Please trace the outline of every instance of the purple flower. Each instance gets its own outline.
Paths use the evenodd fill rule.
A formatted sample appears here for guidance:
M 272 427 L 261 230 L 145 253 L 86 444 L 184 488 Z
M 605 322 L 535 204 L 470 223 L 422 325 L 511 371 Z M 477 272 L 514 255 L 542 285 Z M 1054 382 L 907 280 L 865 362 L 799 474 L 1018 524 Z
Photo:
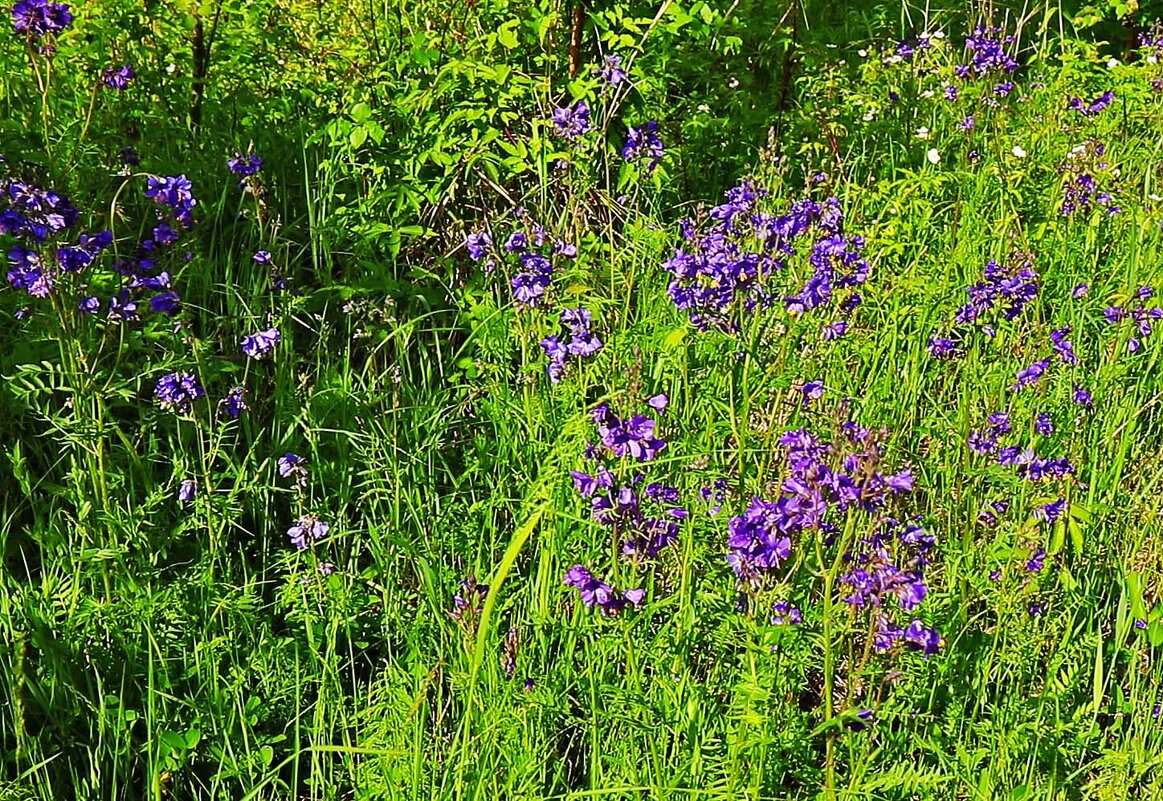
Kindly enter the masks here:
M 1090 286 L 1086 283 L 1079 283 L 1072 291 L 1072 297 L 1076 299 L 1084 298 L 1089 292 Z
M 1071 99 L 1068 104 L 1068 107 L 1087 117 L 1096 115 L 1107 108 L 1112 102 L 1115 94 L 1111 91 L 1106 91 L 1088 103 L 1077 97 Z
M 628 605 L 638 608 L 646 593 L 641 589 L 632 589 L 620 593 L 608 584 L 596 578 L 583 565 L 574 565 L 567 573 L 564 580 L 565 586 L 577 588 L 582 603 L 589 608 L 598 607 L 604 615 L 616 616 Z
M 929 355 L 938 359 L 951 359 L 961 353 L 952 339 L 940 337 L 934 335 L 929 339 L 928 351 Z
M 245 355 L 251 358 L 260 359 L 270 355 L 281 340 L 280 332 L 275 327 L 244 337 L 241 341 L 241 347 Z
M 522 252 L 520 258 L 524 271 L 514 276 L 511 283 L 514 300 L 520 304 L 534 307 L 550 288 L 553 270 L 551 262 L 543 256 L 530 252 Z
M 82 299 L 78 305 L 78 307 L 83 313 L 92 315 L 98 313 L 101 307 L 101 303 L 100 299 L 94 296 L 89 296 Z
M 641 415 L 635 415 L 625 420 L 620 419 L 606 404 L 601 404 L 591 412 L 602 446 L 612 455 L 619 458 L 629 456 L 638 461 L 652 461 L 668 444 L 655 436 L 656 421 Z
M 177 495 L 179 502 L 184 504 L 192 501 L 196 497 L 198 487 L 196 479 L 190 478 L 182 481 L 179 487 Z
M 1040 549 L 1035 553 L 1033 554 L 1026 564 L 1026 570 L 1029 572 L 1039 572 L 1043 569 L 1046 553 L 1044 549 Z
M 132 299 L 127 289 L 123 289 L 110 298 L 107 318 L 108 322 L 129 322 L 137 319 L 137 304 Z
M 603 64 L 598 73 L 602 80 L 608 85 L 612 87 L 617 87 L 626 80 L 627 76 L 621 65 L 621 60 L 619 56 L 614 53 L 605 57 Z
M 817 379 L 805 383 L 801 390 L 803 397 L 803 401 L 805 405 L 813 400 L 817 400 L 823 397 L 825 390 L 824 384 L 822 380 Z
M 1089 409 L 1093 407 L 1093 400 L 1090 392 L 1077 383 L 1073 384 L 1073 402 L 1078 405 L 1083 406 Z
M 308 474 L 306 463 L 306 459 L 292 452 L 287 452 L 277 460 L 277 468 L 280 476 L 285 478 L 294 477 L 297 481 L 306 478 Z
M 732 550 L 727 559 L 740 581 L 753 581 L 759 574 L 777 569 L 791 555 L 791 541 L 786 532 L 791 529 L 792 523 L 788 519 L 787 503 L 768 503 L 759 498 L 752 498 L 751 504 L 743 514 L 732 518 L 729 522 L 728 546 Z
M 148 176 L 147 187 L 145 191 L 145 196 L 159 204 L 167 206 L 174 212 L 175 218 L 185 229 L 193 226 L 193 208 L 197 205 L 197 201 L 192 194 L 192 185 L 185 175 L 170 177 Z
M 1035 424 L 1035 431 L 1042 436 L 1051 436 L 1054 432 L 1054 428 L 1051 415 L 1047 413 L 1040 413 L 1037 417 Z
M 248 410 L 249 407 L 246 402 L 246 391 L 244 387 L 240 386 L 236 386 L 230 390 L 222 402 L 226 412 L 232 419 L 238 419 L 244 411 Z
M 1036 361 L 1029 366 L 1018 371 L 1016 383 L 1011 388 L 1012 390 L 1019 391 L 1036 383 L 1045 374 L 1051 362 L 1048 359 Z
M 150 298 L 150 309 L 155 313 L 170 315 L 176 314 L 181 309 L 181 299 L 177 292 L 171 291 L 165 291 Z
M 123 91 L 127 89 L 134 78 L 135 74 L 131 66 L 126 65 L 115 68 L 111 67 L 104 70 L 102 74 L 102 80 L 105 86 L 114 90 Z
M 1050 524 L 1057 522 L 1068 509 L 1068 505 L 1065 499 L 1060 497 L 1055 501 L 1047 504 L 1035 510 L 1035 515 Z
M 289 528 L 287 532 L 293 546 L 301 550 L 309 547 L 312 543 L 325 537 L 329 531 L 329 525 L 319 520 L 315 515 L 308 514 L 300 517 L 296 524 Z
M 269 266 L 272 262 L 272 256 L 268 251 L 260 250 L 253 255 L 253 259 L 255 263 L 264 266 Z
M 155 389 L 155 395 L 162 409 L 173 409 L 180 413 L 187 413 L 191 410 L 193 402 L 205 395 L 204 389 L 193 374 L 184 372 L 170 374 L 162 377 L 157 383 Z
M 665 152 L 663 143 L 658 133 L 658 122 L 651 120 L 638 127 L 630 126 L 628 130 L 627 139 L 621 151 L 622 158 L 628 162 L 644 159 L 648 160 L 646 171 L 649 175 L 660 164 Z
M 25 34 L 30 38 L 36 38 L 62 30 L 72 22 L 73 18 L 67 4 L 50 2 L 46 0 L 17 0 L 12 9 L 13 28 L 19 33 Z
M 576 139 L 590 130 L 590 111 L 585 101 L 578 101 L 575 106 L 558 108 L 553 111 L 552 118 L 557 135 L 568 140 Z
M 596 354 L 603 346 L 603 342 L 588 329 L 592 320 L 591 311 L 583 308 L 562 310 L 559 321 L 569 329 L 568 338 L 550 336 L 542 340 L 540 345 L 549 358 L 547 372 L 553 384 L 562 381 L 569 357 L 586 358 Z
M 772 624 L 778 626 L 795 626 L 802 623 L 802 615 L 799 609 L 791 605 L 786 601 L 776 601 L 773 606 L 773 611 Z
M 847 332 L 849 325 L 848 321 L 839 320 L 828 323 L 822 328 L 822 338 L 829 341 L 839 339 Z
M 256 175 L 261 169 L 263 165 L 262 159 L 256 154 L 252 152 L 245 154 L 236 151 L 233 156 L 227 163 L 228 169 L 234 174 L 244 179 Z
M 937 653 L 941 646 L 941 637 L 935 630 L 926 628 L 919 619 L 914 619 L 905 630 L 903 636 L 906 644 L 911 648 L 922 651 L 926 657 Z
M 484 258 L 487 254 L 488 247 L 492 245 L 492 237 L 486 232 L 480 232 L 478 233 L 471 233 L 466 237 L 465 244 L 470 258 L 474 261 L 479 261 Z
M 660 413 L 664 412 L 670 402 L 666 394 L 660 393 L 650 398 L 645 402 L 653 409 Z

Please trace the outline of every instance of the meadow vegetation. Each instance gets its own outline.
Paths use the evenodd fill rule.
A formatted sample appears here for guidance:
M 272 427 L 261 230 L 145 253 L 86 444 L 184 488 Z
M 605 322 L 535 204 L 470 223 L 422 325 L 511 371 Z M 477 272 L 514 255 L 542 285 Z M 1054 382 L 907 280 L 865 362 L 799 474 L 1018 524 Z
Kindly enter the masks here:
M 474 0 L 350 3 L 333 0 L 17 0 L 0 33 L 0 377 L 0 799 L 127 799 L 1155 799 L 1163 797 L 1163 521 L 1163 5 L 1144 2 L 985 4 L 794 0 Z

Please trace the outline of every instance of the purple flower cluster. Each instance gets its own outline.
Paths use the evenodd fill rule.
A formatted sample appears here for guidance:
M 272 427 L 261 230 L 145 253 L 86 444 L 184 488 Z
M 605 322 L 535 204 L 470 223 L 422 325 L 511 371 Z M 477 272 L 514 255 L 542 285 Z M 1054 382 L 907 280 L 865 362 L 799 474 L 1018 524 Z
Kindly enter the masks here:
M 1013 432 L 1010 415 L 1003 411 L 988 416 L 988 426 L 982 430 L 971 432 L 968 439 L 968 446 L 973 452 L 984 455 L 995 454 L 995 463 L 1002 466 L 1013 467 L 1018 477 L 1034 482 L 1049 480 L 1063 480 L 1076 473 L 1075 466 L 1066 458 L 1051 458 L 1039 457 L 1033 449 L 1012 445 L 1002 446 L 1001 441 Z M 1035 430 L 1041 437 L 1053 436 L 1054 428 L 1048 414 L 1042 413 L 1035 418 Z M 989 522 L 996 522 L 996 516 L 990 513 Z M 1004 513 L 1004 509 L 995 511 Z
M 620 55 L 611 54 L 606 56 L 600 69 L 596 70 L 595 72 L 605 84 L 611 87 L 616 87 L 626 81 L 627 75 L 622 67 Z
M 552 112 L 552 119 L 557 135 L 563 139 L 572 140 L 581 137 L 591 129 L 590 110 L 585 101 L 579 100 L 575 105 L 557 108 Z
M 44 190 L 20 180 L 10 179 L 0 185 L 0 233 L 40 243 L 72 226 L 78 218 L 77 210 L 70 204 L 67 198 L 51 190 Z
M 592 322 L 591 312 L 584 308 L 562 310 L 559 321 L 568 328 L 568 334 L 564 336 L 553 335 L 541 340 L 540 345 L 550 360 L 546 370 L 552 383 L 559 383 L 563 378 L 569 357 L 574 357 L 580 359 L 590 357 L 602 349 L 603 343 L 590 329 Z
M 300 517 L 298 521 L 288 529 L 287 533 L 292 545 L 301 550 L 308 548 L 311 544 L 324 538 L 330 530 L 330 526 L 314 515 L 308 514 Z
M 970 300 L 959 308 L 954 316 L 954 325 L 964 327 L 977 327 L 990 338 L 996 334 L 995 324 L 998 318 L 1008 321 L 1016 319 L 1039 295 L 1039 278 L 1029 257 L 1019 254 L 1005 266 L 991 259 L 984 269 L 983 279 L 965 288 Z M 928 352 L 931 357 L 944 360 L 959 357 L 964 353 L 960 343 L 965 334 L 954 330 L 953 336 L 931 335 L 928 345 Z
M 598 579 L 586 568 L 579 564 L 570 568 L 565 577 L 564 585 L 578 589 L 582 604 L 589 608 L 598 607 L 605 616 L 616 616 L 628 605 L 638 608 L 646 593 L 641 589 L 631 589 L 620 592 L 605 582 Z
M 647 160 L 645 170 L 647 174 L 651 173 L 661 162 L 665 152 L 663 143 L 658 133 L 659 126 L 657 121 L 651 120 L 638 127 L 632 126 L 628 128 L 627 139 L 621 151 L 622 158 L 628 162 Z
M 249 409 L 246 399 L 247 390 L 241 386 L 236 386 L 230 390 L 221 402 L 222 406 L 228 415 L 233 419 L 238 419 L 244 411 Z
M 173 213 L 175 218 L 183 227 L 188 229 L 193 226 L 193 209 L 197 204 L 197 200 L 193 197 L 191 184 L 185 175 L 162 177 L 150 175 L 147 180 L 147 187 L 145 191 L 145 196 L 159 204 L 169 207 Z
M 957 65 L 954 72 L 961 79 L 1014 73 L 1019 65 L 1015 58 L 1006 50 L 1016 42 L 1012 35 L 1005 35 L 1003 30 L 999 28 L 978 26 L 965 41 L 965 49 L 969 55 L 968 63 Z
M 983 280 L 968 287 L 969 302 L 959 308 L 955 318 L 956 324 L 967 324 L 978 323 L 990 311 L 999 309 L 1004 320 L 1012 320 L 1018 317 L 1026 307 L 1036 299 L 1039 291 L 1039 277 L 1028 259 L 1020 259 L 1011 265 L 1003 266 L 993 259 L 985 267 Z
M 596 427 L 599 438 L 599 444 L 589 446 L 587 453 L 596 458 L 597 454 L 604 453 L 617 458 L 630 457 L 641 462 L 651 461 L 667 447 L 667 443 L 656 437 L 657 421 L 640 414 L 634 415 L 624 420 L 618 417 L 607 403 L 601 403 L 592 410 L 591 415 Z
M 802 624 L 802 614 L 800 610 L 786 601 L 778 601 L 773 604 L 772 624 L 778 626 L 796 626 Z
M 1134 354 L 1142 349 L 1142 340 L 1152 334 L 1154 321 L 1163 320 L 1163 308 L 1148 305 L 1144 302 L 1155 294 L 1151 286 L 1144 286 L 1139 288 L 1133 297 L 1135 304 L 1128 309 L 1129 303 L 1125 306 L 1109 306 L 1104 311 L 1104 316 L 1109 326 L 1116 326 L 1129 319 L 1133 322 L 1135 327 L 1133 335 L 1127 339 L 1127 351 Z
M 281 339 L 280 333 L 275 327 L 243 337 L 241 341 L 241 348 L 246 356 L 256 359 L 261 359 L 270 355 L 278 345 Z
M 1110 173 L 1109 164 L 1105 157 L 1106 149 L 1102 143 L 1092 139 L 1072 149 L 1064 162 L 1056 168 L 1062 177 L 1063 199 L 1060 211 L 1062 216 L 1068 217 L 1079 211 L 1088 211 L 1096 206 L 1104 208 L 1109 216 L 1117 215 L 1121 210 L 1108 188 L 1100 188 L 1100 179 L 1106 180 Z
M 575 490 L 589 502 L 592 518 L 610 531 L 625 556 L 634 564 L 657 558 L 665 548 L 677 541 L 683 521 L 688 518 L 690 512 L 682 506 L 678 489 L 659 482 L 647 482 L 644 472 L 635 472 L 625 481 L 616 476 L 626 473 L 624 461 L 627 457 L 636 462 L 650 461 L 666 444 L 654 436 L 656 421 L 639 414 L 623 422 L 603 403 L 594 410 L 593 417 L 600 441 L 587 447 L 586 459 L 594 464 L 587 472 L 571 471 Z M 615 614 L 629 602 L 636 607 L 642 596 L 640 589 L 618 594 L 579 565 L 574 567 L 566 577 L 566 585 L 578 588 L 586 606 L 600 606 L 605 614 Z M 658 395 L 647 402 L 661 413 L 667 406 L 666 396 Z
M 850 571 L 841 577 L 841 583 L 849 594 L 843 600 L 854 608 L 871 610 L 874 617 L 873 647 L 879 652 L 889 651 L 899 643 L 928 655 L 936 653 L 941 645 L 940 635 L 915 618 L 906 627 L 900 627 L 885 602 L 894 600 L 901 611 L 912 612 L 922 603 L 928 591 L 923 572 L 929 563 L 929 556 L 936 538 L 917 523 L 902 523 L 889 519 L 876 533 L 861 542 L 859 549 L 846 557 Z
M 108 231 L 94 235 L 82 234 L 75 245 L 69 245 L 57 249 L 55 263 L 45 261 L 38 252 L 22 244 L 15 245 L 8 254 L 10 268 L 7 274 L 8 281 L 14 289 L 26 291 L 30 296 L 44 298 L 49 296 L 60 273 L 79 273 L 92 264 L 100 254 L 112 244 L 112 235 Z
M 757 586 L 766 574 L 776 569 L 791 556 L 792 537 L 808 531 L 819 530 L 832 535 L 837 530 L 836 521 L 851 509 L 884 510 L 892 496 L 913 490 L 914 478 L 909 469 L 892 474 L 883 472 L 880 465 L 883 449 L 876 434 L 853 423 L 844 423 L 844 431 L 852 451 L 841 456 L 832 445 L 823 442 L 805 430 L 790 431 L 781 437 L 780 442 L 787 452 L 789 476 L 784 480 L 779 498 L 770 502 L 754 497 L 744 514 L 731 518 L 728 531 L 729 561 L 741 586 Z
M 50 0 L 19 0 L 12 7 L 12 18 L 15 31 L 24 34 L 33 39 L 62 30 L 74 21 L 69 6 L 63 3 L 48 2 Z
M 227 165 L 230 172 L 244 179 L 256 175 L 261 169 L 263 165 L 262 159 L 256 154 L 252 152 L 245 154 L 235 151 L 233 157 L 228 160 Z
M 1095 116 L 1110 106 L 1114 99 L 1114 92 L 1108 90 L 1092 100 L 1088 102 L 1078 97 L 1073 98 L 1068 102 L 1068 107 L 1086 117 Z
M 193 402 L 206 395 L 204 389 L 193 374 L 183 372 L 165 375 L 157 382 L 154 393 L 162 409 L 172 409 L 182 414 L 191 412 Z
M 578 251 L 575 245 L 559 240 L 550 244 L 548 235 L 543 226 L 529 223 L 528 230 L 518 229 L 511 233 L 501 248 L 502 253 L 509 258 L 515 257 L 519 263 L 519 270 L 512 278 L 511 285 L 514 301 L 521 306 L 537 306 L 551 287 L 554 270 L 554 258 L 575 259 Z M 465 244 L 470 258 L 477 262 L 484 261 L 486 272 L 494 269 L 496 263 L 492 255 L 492 238 L 487 232 L 471 233 L 466 237 Z
M 277 467 L 280 477 L 287 478 L 293 477 L 298 485 L 305 484 L 308 475 L 308 471 L 306 465 L 306 459 L 292 452 L 288 451 L 277 460 Z
M 862 257 L 863 237 L 847 237 L 843 232 L 843 214 L 836 197 L 820 203 L 806 198 L 793 203 L 787 214 L 771 215 L 757 208 L 765 192 L 748 181 L 726 193 L 726 202 L 709 210 L 709 223 L 701 226 L 689 220 L 682 223 L 684 243 L 662 267 L 673 275 L 668 291 L 677 308 L 688 312 L 692 323 L 702 330 L 714 327 L 728 331 L 738 331 L 741 317 L 781 300 L 788 314 L 798 315 L 830 306 L 840 293 L 847 293 L 839 307 L 842 315 L 850 313 L 862 300 L 854 290 L 868 279 L 869 264 Z M 811 240 L 807 255 L 811 275 L 801 285 L 780 289 L 795 280 L 789 267 L 800 240 Z M 847 326 L 832 323 L 824 335 L 830 339 L 842 335 Z
M 105 86 L 111 89 L 122 91 L 126 90 L 136 76 L 133 69 L 130 65 L 123 65 L 119 67 L 111 67 L 104 70 L 102 74 L 102 81 Z
M 484 602 L 490 588 L 488 584 L 478 584 L 474 577 L 470 574 L 460 582 L 460 589 L 453 597 L 453 605 L 449 612 L 449 616 L 473 631 L 483 608 Z
M 617 486 L 614 476 L 605 466 L 599 466 L 593 475 L 576 471 L 572 472 L 575 489 L 585 498 L 590 499 L 592 519 L 615 532 L 622 544 L 622 552 L 635 560 L 656 558 L 666 547 L 677 541 L 682 521 L 688 517 L 688 511 L 680 505 L 678 489 L 655 482 L 648 484 L 640 494 L 637 488 L 644 478 L 637 474 L 627 486 Z M 649 514 L 643 507 L 644 502 L 660 510 Z

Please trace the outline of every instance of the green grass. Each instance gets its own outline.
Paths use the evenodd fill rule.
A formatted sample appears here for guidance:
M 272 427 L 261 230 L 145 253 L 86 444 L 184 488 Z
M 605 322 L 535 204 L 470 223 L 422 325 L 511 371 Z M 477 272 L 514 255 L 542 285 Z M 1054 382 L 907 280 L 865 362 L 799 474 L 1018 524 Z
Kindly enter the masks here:
M 116 177 L 120 147 L 135 144 L 142 174 L 188 174 L 195 183 L 198 223 L 168 267 L 183 298 L 182 324 L 143 312 L 139 325 L 107 326 L 75 313 L 64 289 L 48 301 L 0 290 L 0 554 L 0 799 L 648 799 L 1150 799 L 1159 797 L 1163 544 L 1163 386 L 1158 329 L 1129 355 L 1132 321 L 1111 327 L 1102 314 L 1146 284 L 1163 292 L 1160 167 L 1163 66 L 1125 57 L 1115 23 L 1077 32 L 1057 3 L 1008 16 L 1022 66 L 1003 109 L 986 105 L 994 79 L 943 99 L 968 19 L 958 10 L 712 4 L 707 8 L 610 3 L 590 11 L 578 80 L 568 83 L 571 4 L 442 6 L 224 5 L 200 126 L 189 122 L 193 18 L 214 8 L 164 15 L 103 1 L 88 4 L 60 43 L 45 115 L 22 43 L 6 31 L 0 51 L 1 148 L 18 174 L 69 191 L 89 230 L 112 226 L 124 257 L 153 223 L 140 178 Z M 895 512 L 920 518 L 938 540 L 918 616 L 943 634 L 939 654 L 868 650 L 869 619 L 842 602 L 843 545 L 871 531 L 871 516 L 849 515 L 836 538 L 797 534 L 788 567 L 744 598 L 726 560 L 728 522 L 756 496 L 773 500 L 789 470 L 779 436 L 803 426 L 836 443 L 846 419 L 884 432 L 886 471 L 912 466 L 917 487 Z M 820 315 L 742 314 L 739 334 L 697 330 L 668 298 L 664 263 L 680 243 L 678 222 L 748 175 L 769 191 L 763 207 L 783 212 L 820 170 L 844 209 L 847 233 L 866 236 L 870 275 L 846 337 L 823 341 Z M 570 483 L 594 434 L 589 411 L 603 400 L 627 416 L 660 391 L 671 401 L 658 426 L 668 446 L 646 472 L 675 487 L 691 512 L 676 543 L 647 565 L 629 563 Z M 513 306 L 508 263 L 488 273 L 465 256 L 463 234 L 489 227 L 498 245 L 519 222 L 516 205 L 581 252 L 557 271 L 549 300 L 534 311 Z M 1039 296 L 1019 318 L 967 338 L 963 358 L 941 363 L 927 354 L 991 259 L 1002 261 L 1028 253 L 1039 275 Z M 1075 477 L 1037 485 L 967 449 L 967 436 L 1002 408 L 1012 413 L 1015 443 L 1073 461 Z M 1059 214 L 1066 154 L 1089 138 L 1106 144 L 1107 182 L 1122 213 Z M 605 347 L 551 385 L 539 340 L 558 331 L 561 308 L 589 307 Z M 603 618 L 561 580 L 579 562 L 618 587 L 644 587 L 643 608 Z M 569 91 L 589 99 L 604 127 L 572 154 L 539 122 Z M 669 156 L 654 177 L 627 172 L 617 154 L 625 126 L 659 118 Z M 197 371 L 210 397 L 182 416 L 156 409 L 155 380 L 178 369 Z M 1081 365 L 1055 364 L 1035 390 L 1013 393 L 1016 371 L 1050 355 L 1049 332 L 1068 325 Z M 114 54 L 140 65 L 138 84 L 124 96 L 99 95 L 85 135 L 93 75 Z M 587 75 L 602 53 L 634 51 L 633 88 L 611 101 Z M 252 142 L 264 159 L 265 204 L 242 194 L 224 161 Z M 941 27 L 951 47 L 899 65 L 882 60 L 900 38 Z M 326 540 L 296 552 L 285 530 L 308 511 L 332 525 Z M 271 325 L 284 337 L 270 361 L 246 360 L 238 338 Z M 453 620 L 453 596 L 468 575 L 490 588 L 471 614 Z M 277 476 L 276 460 L 289 450 L 309 459 L 305 486 Z M 248 387 L 250 411 L 228 422 L 218 402 L 233 385 Z M 255 250 L 270 250 L 294 291 L 273 293 Z M 770 604 L 785 598 L 804 611 L 801 627 L 774 626 Z M 1110 88 L 1116 101 L 1091 119 L 1066 107 Z M 1063 495 L 1071 509 L 1055 526 L 1038 522 L 1035 509 Z M 723 478 L 729 490 L 715 515 L 699 490 Z M 988 502 L 1012 502 L 996 529 L 977 522 Z M 115 281 L 108 256 L 91 283 L 106 298 Z M 776 293 L 792 292 L 808 269 L 800 257 Z M 1075 381 L 1094 393 L 1093 414 L 1071 402 Z M 824 399 L 804 405 L 801 385 L 822 379 Z M 175 500 L 184 477 L 200 481 L 193 504 Z M 1058 428 L 1049 438 L 1033 431 L 1043 411 Z M 1024 569 L 1038 548 L 1049 551 L 1044 571 Z M 515 19 L 516 45 L 495 34 Z M 167 48 L 141 46 L 146 29 Z M 513 671 L 501 661 L 516 637 Z

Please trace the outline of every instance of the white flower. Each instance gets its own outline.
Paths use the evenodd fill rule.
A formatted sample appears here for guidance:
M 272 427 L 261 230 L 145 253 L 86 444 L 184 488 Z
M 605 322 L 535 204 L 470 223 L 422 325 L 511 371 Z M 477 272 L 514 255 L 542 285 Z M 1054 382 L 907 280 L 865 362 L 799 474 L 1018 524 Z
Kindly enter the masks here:
M 733 76 L 728 80 L 728 85 L 730 89 L 738 88 L 739 84 L 739 80 Z
M 939 151 L 935 148 L 930 148 L 927 152 L 927 159 L 931 165 L 939 165 L 941 158 Z
M 701 104 L 697 107 L 697 111 L 701 113 L 709 113 L 710 109 L 708 105 L 704 104 Z
M 1119 59 L 1113 57 L 1108 60 L 1107 65 L 1108 68 L 1112 69 L 1120 65 Z
M 868 53 L 867 49 L 863 49 L 858 50 L 858 55 L 862 58 L 867 57 Z
M 936 39 L 941 39 L 945 38 L 945 34 L 942 30 L 938 30 L 932 34 L 932 37 Z
M 925 91 L 921 93 L 924 98 L 931 98 L 935 95 L 933 90 L 925 90 Z
M 870 110 L 863 115 L 862 120 L 866 122 L 869 122 L 873 120 L 875 116 L 874 110 Z
M 1015 145 L 1012 149 L 1012 153 L 1015 157 L 1020 159 L 1024 158 L 1028 155 L 1026 151 L 1019 145 Z
M 923 126 L 918 128 L 916 134 L 915 133 L 916 138 L 924 140 L 929 138 L 929 131 L 927 127 Z

